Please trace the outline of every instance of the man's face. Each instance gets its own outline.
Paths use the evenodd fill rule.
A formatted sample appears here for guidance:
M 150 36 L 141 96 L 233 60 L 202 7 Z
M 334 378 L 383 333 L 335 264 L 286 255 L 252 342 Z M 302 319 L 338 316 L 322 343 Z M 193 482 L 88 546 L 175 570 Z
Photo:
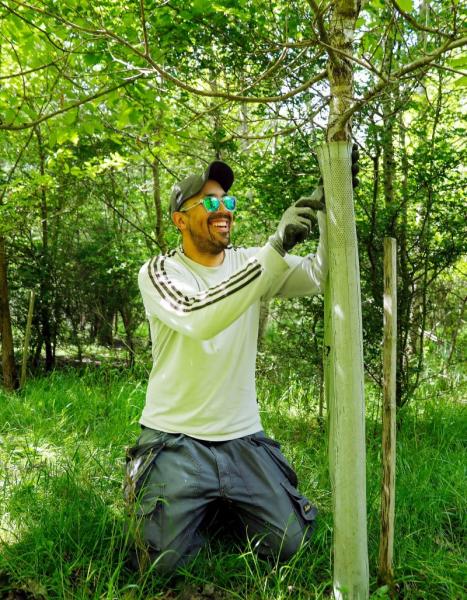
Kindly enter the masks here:
M 202 204 L 195 206 L 187 211 L 182 213 L 184 218 L 185 228 L 183 231 L 183 236 L 189 236 L 193 244 L 199 252 L 216 255 L 222 252 L 230 244 L 230 233 L 233 222 L 233 213 L 227 210 L 221 202 L 218 210 L 214 212 L 208 212 Z M 202 189 L 200 193 L 186 201 L 183 205 L 183 210 L 197 204 L 197 202 L 206 196 L 215 196 L 220 199 L 224 196 L 225 192 L 219 183 L 212 180 L 208 180 Z

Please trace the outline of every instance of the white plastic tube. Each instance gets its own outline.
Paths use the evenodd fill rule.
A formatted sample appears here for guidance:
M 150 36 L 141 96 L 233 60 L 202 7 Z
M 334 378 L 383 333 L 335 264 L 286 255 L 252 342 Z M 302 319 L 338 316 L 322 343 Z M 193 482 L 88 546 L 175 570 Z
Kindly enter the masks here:
M 367 540 L 365 423 L 363 353 L 359 265 L 353 198 L 351 167 L 351 145 L 346 142 L 330 142 L 318 148 L 318 157 L 324 181 L 327 221 L 329 257 L 328 309 L 330 330 L 324 334 L 329 346 L 328 374 L 326 378 L 329 382 L 328 389 L 332 397 L 328 397 L 330 439 L 329 444 L 330 473 L 333 490 L 334 534 L 334 594 L 337 599 L 356 600 L 367 599 L 369 595 L 369 574 Z

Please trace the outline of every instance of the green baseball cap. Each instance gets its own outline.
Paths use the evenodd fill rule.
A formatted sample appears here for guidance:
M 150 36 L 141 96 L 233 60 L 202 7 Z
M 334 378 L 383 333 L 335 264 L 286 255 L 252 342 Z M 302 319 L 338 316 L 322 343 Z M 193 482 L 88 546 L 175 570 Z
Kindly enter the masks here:
M 209 165 L 204 173 L 200 174 L 192 174 L 174 185 L 172 189 L 170 201 L 170 208 L 171 214 L 179 210 L 185 201 L 199 193 L 208 180 L 213 180 L 218 182 L 226 193 L 229 190 L 234 180 L 234 174 L 230 166 L 221 161 L 212 161 Z

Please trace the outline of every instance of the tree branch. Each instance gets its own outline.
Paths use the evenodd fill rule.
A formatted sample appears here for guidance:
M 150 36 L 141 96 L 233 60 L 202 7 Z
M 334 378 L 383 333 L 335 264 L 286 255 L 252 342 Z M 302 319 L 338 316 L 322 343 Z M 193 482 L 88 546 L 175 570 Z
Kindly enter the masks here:
M 329 53 L 338 54 L 350 61 L 360 65 L 366 69 L 373 73 L 380 79 L 384 82 L 388 81 L 384 74 L 376 69 L 370 62 L 364 59 L 360 59 L 350 54 L 339 48 L 334 47 L 329 44 L 322 41 L 318 41 L 318 43 L 328 50 Z
M 303 121 L 293 126 L 282 129 L 269 134 L 257 135 L 243 135 L 238 133 L 232 132 L 231 136 L 220 141 L 224 143 L 230 142 L 237 139 L 248 140 L 263 140 L 270 139 L 284 135 L 287 135 L 294 132 L 309 121 Z
M 47 38 L 50 43 L 56 48 L 62 52 L 65 52 L 65 49 L 59 45 L 53 40 L 51 38 L 47 31 L 43 30 L 39 26 L 25 18 L 25 17 L 14 10 L 8 6 L 4 2 L 0 2 L 0 6 L 2 6 L 10 13 L 14 15 L 26 23 L 33 28 L 37 30 Z M 17 5 L 22 5 L 18 2 L 16 2 Z M 27 7 L 35 10 L 33 7 Z
M 441 31 L 442 30 L 432 28 L 422 25 L 416 21 L 414 17 L 402 9 L 399 5 L 396 0 L 390 0 L 392 5 L 400 15 L 412 25 L 415 29 L 431 33 L 445 37 L 449 38 L 450 35 Z
M 23 130 L 33 127 L 60 114 L 62 114 L 98 98 L 104 96 L 137 80 L 143 77 L 145 74 L 139 74 L 117 85 L 98 92 L 85 98 L 72 103 L 56 111 L 44 115 L 33 121 L 17 125 L 0 123 L 0 130 L 16 131 Z
M 121 37 L 111 32 L 107 32 L 106 35 L 125 46 L 139 56 L 147 61 L 150 65 L 164 80 L 169 81 L 178 87 L 198 96 L 207 97 L 223 98 L 232 101 L 238 101 L 248 103 L 267 103 L 282 102 L 306 90 L 312 85 L 326 76 L 326 72 L 324 71 L 306 81 L 301 85 L 282 95 L 261 97 L 245 96 L 219 91 L 199 89 L 192 86 L 184 82 L 167 72 L 149 57 L 147 57 Z M 255 83 L 255 85 L 267 75 L 277 68 L 280 59 L 261 75 Z
M 247 135 L 238 133 L 234 131 L 226 125 L 225 126 L 226 130 L 232 134 L 231 136 L 222 140 L 222 142 L 229 142 L 235 139 L 250 140 L 264 140 L 278 137 L 292 133 L 298 130 L 302 132 L 303 126 L 314 122 L 312 121 L 329 102 L 329 98 L 327 100 L 310 114 L 307 114 L 306 119 L 298 122 L 295 118 L 291 117 L 288 118 L 294 122 L 294 125 L 267 134 Z
M 21 77 L 28 74 L 36 72 L 55 65 L 63 59 L 61 58 L 41 66 L 23 71 L 17 72 L 12 74 L 0 76 L 0 80 L 12 79 L 17 77 Z
M 2 205 L 8 186 L 18 166 L 24 152 L 27 148 L 34 134 L 34 130 L 31 130 L 30 134 L 25 143 L 17 155 L 16 160 L 9 172 L 6 180 L 4 184 L 3 183 L 4 188 L 0 195 L 0 205 Z
M 391 86 L 400 84 L 400 79 L 406 75 L 424 67 L 435 66 L 431 64 L 438 58 L 448 51 L 467 45 L 467 36 L 454 40 L 449 40 L 440 48 L 414 61 L 394 72 L 388 82 L 382 81 L 377 84 L 370 90 L 359 100 L 341 116 L 341 121 L 345 122 L 357 111 L 376 97 L 383 91 L 386 84 Z
M 47 10 L 37 8 L 19 0 L 11 0 L 20 6 L 23 6 L 55 19 L 73 29 L 99 37 L 106 37 L 115 41 L 128 49 L 134 54 L 142 59 L 150 65 L 153 71 L 157 72 L 162 78 L 187 91 L 196 95 L 206 97 L 215 97 L 224 98 L 228 100 L 245 102 L 246 103 L 265 103 L 282 102 L 306 90 L 312 85 L 325 77 L 326 72 L 324 71 L 283 95 L 261 97 L 243 96 L 226 92 L 200 89 L 194 87 L 182 81 L 169 73 L 157 64 L 152 58 L 141 51 L 117 34 L 105 28 L 97 29 L 81 26 Z M 266 72 L 276 68 L 277 60 Z M 149 73 L 145 69 L 144 74 Z
M 162 251 L 163 251 L 158 241 L 140 227 L 133 222 L 129 219 L 116 207 L 109 202 L 102 198 L 102 202 L 109 208 L 114 211 L 117 215 L 135 229 L 144 235 L 148 239 L 156 245 Z
M 455 69 L 452 68 L 445 65 L 440 65 L 436 64 L 432 67 L 442 70 L 454 73 L 455 74 L 463 76 L 467 76 L 467 71 L 463 71 Z
M 195 113 L 195 115 L 181 126 L 176 132 L 179 133 L 184 130 L 195 122 L 206 116 L 206 115 L 219 109 L 228 104 L 230 100 L 223 100 L 223 101 L 213 105 L 205 109 L 204 111 Z M 319 81 L 325 77 L 326 73 L 324 71 L 317 77 L 315 82 Z M 310 83 L 310 88 L 312 84 L 314 83 Z
M 148 58 L 150 57 L 150 53 L 148 41 L 147 30 L 146 24 L 145 13 L 144 0 L 140 0 L 140 12 L 143 34 L 144 40 L 145 54 Z
M 316 17 L 316 21 L 318 29 L 320 36 L 320 40 L 323 44 L 328 50 L 329 58 L 334 62 L 336 62 L 336 57 L 334 52 L 334 48 L 330 45 L 329 40 L 325 26 L 322 17 L 322 13 L 316 1 L 317 0 L 307 0 L 307 2 L 314 13 Z

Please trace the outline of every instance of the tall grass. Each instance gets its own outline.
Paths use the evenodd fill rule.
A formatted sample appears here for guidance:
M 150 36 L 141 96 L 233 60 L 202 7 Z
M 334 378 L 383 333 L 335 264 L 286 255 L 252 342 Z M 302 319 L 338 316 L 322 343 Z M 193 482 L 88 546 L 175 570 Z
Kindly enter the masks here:
M 311 544 L 285 565 L 270 565 L 259 560 L 251 548 L 234 548 L 215 538 L 192 563 L 170 580 L 158 578 L 150 571 L 140 575 L 127 568 L 125 513 L 121 491 L 125 447 L 133 443 L 138 433 L 137 421 L 144 402 L 145 382 L 134 376 L 103 368 L 78 375 L 73 372 L 56 372 L 47 378 L 32 380 L 21 394 L 0 396 L 0 595 L 25 598 L 106 599 L 238 599 L 265 600 L 329 598 L 332 586 L 332 522 L 325 427 L 317 418 L 314 391 L 294 379 L 272 387 L 266 379 L 259 380 L 260 407 L 265 430 L 283 443 L 283 450 L 296 467 L 303 491 L 320 509 L 319 524 Z M 449 397 L 431 398 L 426 390 L 399 415 L 395 559 L 395 572 L 400 598 L 455 599 L 464 597 L 465 467 L 465 414 L 461 404 Z M 380 436 L 376 395 L 370 396 L 367 424 L 368 472 L 368 511 L 371 587 L 374 598 L 388 596 L 375 582 L 379 538 Z

